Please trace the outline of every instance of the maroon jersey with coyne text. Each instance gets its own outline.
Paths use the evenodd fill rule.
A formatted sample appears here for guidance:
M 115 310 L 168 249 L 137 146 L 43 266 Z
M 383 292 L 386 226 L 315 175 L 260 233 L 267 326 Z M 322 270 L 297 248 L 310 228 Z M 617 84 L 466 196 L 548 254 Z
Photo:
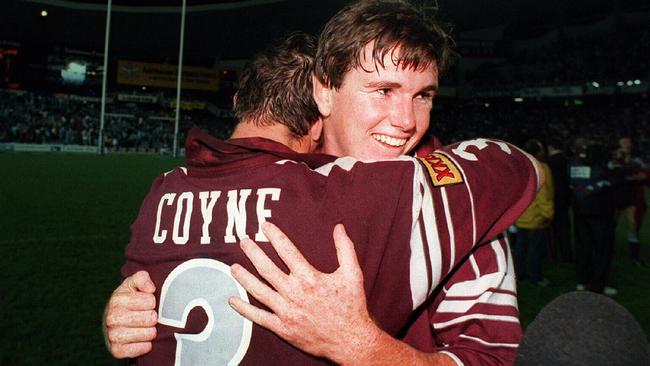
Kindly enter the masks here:
M 333 225 L 343 222 L 355 246 L 363 272 L 369 309 L 377 323 L 390 334 L 397 335 L 415 308 L 422 304 L 453 266 L 472 249 L 477 237 L 493 235 L 508 226 L 509 215 L 520 215 L 535 194 L 536 177 L 528 157 L 506 144 L 506 151 L 495 143 L 467 145 L 429 156 L 427 161 L 408 158 L 392 161 L 364 163 L 351 158 L 340 158 L 317 169 L 310 168 L 305 162 L 318 164 L 327 158 L 294 154 L 284 146 L 266 139 L 243 139 L 224 142 L 193 130 L 186 145 L 188 169 L 179 168 L 156 179 L 132 227 L 132 236 L 126 251 L 127 262 L 123 268 L 123 275 L 128 276 L 141 269 L 148 270 L 155 284 L 159 318 L 158 333 L 152 352 L 138 359 L 139 365 L 209 365 L 320 364 L 326 361 L 303 354 L 268 331 L 253 325 L 228 307 L 227 297 L 239 296 L 259 306 L 229 275 L 229 266 L 236 261 L 256 273 L 237 245 L 241 238 L 251 237 L 279 263 L 259 227 L 262 221 L 271 221 L 280 227 L 299 247 L 304 256 L 319 270 L 330 272 L 338 267 L 332 236 Z M 442 242 L 436 218 L 434 191 L 440 187 L 449 191 L 443 199 L 458 197 L 457 207 L 468 210 L 461 224 L 472 235 L 449 242 Z M 518 179 L 510 180 L 513 188 L 503 197 L 477 197 L 452 192 L 468 190 L 462 186 L 483 186 L 500 179 L 499 174 L 516 175 Z M 477 217 L 470 210 L 487 202 L 494 202 L 494 214 Z M 494 160 L 493 164 L 477 164 L 473 158 Z M 518 213 L 520 200 L 524 206 Z

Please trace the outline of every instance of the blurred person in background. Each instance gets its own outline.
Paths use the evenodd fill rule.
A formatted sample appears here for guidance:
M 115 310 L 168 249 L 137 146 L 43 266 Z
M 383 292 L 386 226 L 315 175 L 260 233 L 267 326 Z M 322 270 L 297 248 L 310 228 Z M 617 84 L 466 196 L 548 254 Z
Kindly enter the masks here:
M 608 169 L 608 162 L 611 155 L 610 150 L 605 144 L 579 137 L 576 141 L 575 154 L 569 164 L 569 172 L 571 185 L 574 193 L 574 224 L 577 290 L 587 290 L 612 296 L 618 293 L 616 289 L 607 285 L 608 275 L 612 259 L 615 229 L 615 186 L 621 184 L 622 180 L 620 173 L 614 170 Z
M 570 187 L 568 162 L 568 158 L 565 152 L 565 144 L 562 137 L 556 134 L 549 138 L 547 143 L 548 151 L 548 155 L 546 161 L 551 172 L 553 185 L 553 205 L 554 213 L 550 228 L 551 232 L 551 245 L 560 261 L 569 262 L 573 261 L 573 251 L 571 242 L 569 209 L 572 198 Z
M 610 164 L 612 168 L 620 169 L 625 177 L 626 182 L 617 188 L 617 196 L 619 200 L 617 206 L 618 210 L 617 215 L 622 215 L 626 218 L 628 228 L 627 237 L 630 258 L 634 265 L 642 267 L 646 267 L 647 265 L 641 256 L 641 245 L 639 235 L 640 228 L 647 208 L 645 197 L 645 187 L 648 183 L 647 168 L 641 158 L 634 155 L 634 145 L 631 137 L 627 136 L 623 136 L 618 141 L 618 148 L 615 153 L 615 157 Z
M 515 223 L 517 229 L 515 247 L 515 266 L 518 281 L 526 279 L 531 283 L 541 286 L 547 286 L 550 282 L 542 276 L 542 262 L 547 247 L 548 227 L 553 219 L 554 211 L 554 180 L 549 166 L 545 161 L 545 148 L 539 140 L 531 139 L 524 144 L 524 150 L 540 161 L 546 180 L 537 193 L 535 199 L 522 215 Z

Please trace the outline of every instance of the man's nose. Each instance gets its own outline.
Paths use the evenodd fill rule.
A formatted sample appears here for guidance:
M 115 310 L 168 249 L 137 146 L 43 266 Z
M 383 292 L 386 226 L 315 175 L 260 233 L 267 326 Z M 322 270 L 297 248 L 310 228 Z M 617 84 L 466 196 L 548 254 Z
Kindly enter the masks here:
M 414 129 L 416 125 L 414 107 L 412 100 L 406 100 L 406 98 L 402 98 L 395 103 L 391 117 L 391 124 L 396 127 L 404 131 L 410 131 Z

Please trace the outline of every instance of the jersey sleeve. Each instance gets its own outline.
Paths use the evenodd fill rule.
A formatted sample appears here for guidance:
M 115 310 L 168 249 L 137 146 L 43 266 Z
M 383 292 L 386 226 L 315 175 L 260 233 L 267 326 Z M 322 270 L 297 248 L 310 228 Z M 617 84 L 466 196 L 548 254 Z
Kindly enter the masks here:
M 501 236 L 491 242 L 478 246 L 453 274 L 438 294 L 428 310 L 428 314 L 436 345 L 435 351 L 446 353 L 460 365 L 511 365 L 514 361 L 522 333 L 519 317 L 516 293 L 516 282 L 512 258 L 506 238 Z
M 497 140 L 476 139 L 455 144 L 418 158 L 428 174 L 428 183 L 431 196 L 432 214 L 423 223 L 436 231 L 436 238 L 440 243 L 442 259 L 440 272 L 444 275 L 450 271 L 479 243 L 488 242 L 507 229 L 521 215 L 534 199 L 540 182 L 535 160 L 527 154 L 513 145 Z M 429 210 L 428 203 L 424 202 L 425 210 Z

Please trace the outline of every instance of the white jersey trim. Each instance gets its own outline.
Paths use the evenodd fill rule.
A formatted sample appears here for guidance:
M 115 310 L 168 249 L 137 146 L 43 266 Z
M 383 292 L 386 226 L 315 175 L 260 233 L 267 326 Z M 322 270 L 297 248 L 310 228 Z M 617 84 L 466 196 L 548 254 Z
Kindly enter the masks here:
M 517 317 L 504 315 L 473 314 L 467 315 L 452 319 L 446 322 L 434 323 L 431 325 L 437 330 L 438 330 L 460 323 L 462 323 L 468 320 L 475 319 L 491 320 L 495 321 L 510 322 L 519 324 L 519 320 Z
M 475 275 L 477 279 L 481 277 L 480 274 L 480 270 L 477 264 L 473 254 L 471 256 L 470 254 L 469 260 Z
M 507 272 L 507 260 L 506 255 L 498 239 L 496 239 L 491 242 L 492 251 L 493 250 L 494 251 L 497 261 L 498 272 Z
M 180 169 L 186 176 L 187 174 L 187 168 L 185 167 L 180 166 L 176 168 L 169 171 L 163 173 L 164 178 L 165 177 L 169 174 L 173 172 L 177 169 Z
M 473 195 L 472 190 L 467 180 L 467 176 L 462 166 L 454 157 L 449 154 L 445 152 L 440 150 L 436 150 L 436 152 L 444 155 L 452 161 L 459 170 L 464 178 L 464 183 L 467 189 L 470 201 L 471 212 L 472 222 L 472 243 L 476 243 L 477 230 L 476 219 L 475 207 Z
M 330 163 L 324 165 L 314 170 L 314 171 L 319 173 L 325 176 L 329 176 L 329 175 L 334 167 L 339 167 L 349 172 L 352 168 L 359 160 L 351 157 L 345 157 L 337 158 L 336 160 Z
M 516 343 L 499 343 L 489 342 L 477 337 L 469 336 L 464 334 L 460 334 L 458 338 L 462 338 L 474 341 L 486 346 L 493 347 L 501 347 L 514 348 L 518 348 L 520 344 Z
M 516 293 L 516 282 L 514 276 L 501 272 L 497 272 L 493 273 L 487 274 L 476 279 L 457 283 L 451 286 L 448 290 L 446 295 L 450 297 L 478 297 L 489 288 L 500 288 L 498 289 Z
M 465 313 L 477 304 L 486 304 L 504 306 L 509 306 L 517 308 L 517 300 L 515 295 L 502 293 L 487 291 L 476 299 L 464 300 L 445 300 L 441 302 L 436 310 L 437 312 L 450 313 Z
M 423 249 L 423 242 L 420 233 L 420 224 L 418 220 L 412 230 L 410 246 L 411 250 L 410 263 L 410 271 L 409 273 L 413 310 L 425 301 L 428 294 L 428 280 L 425 256 Z
M 460 366 L 464 366 L 464 364 L 456 355 L 449 351 L 442 351 L 438 352 L 441 353 L 445 354 L 451 358 L 454 362 Z
M 422 213 L 424 231 L 429 250 L 429 258 L 431 265 L 431 274 L 432 282 L 428 294 L 430 294 L 439 283 L 442 277 L 442 261 L 441 244 L 434 207 L 432 193 L 427 182 L 423 183 L 424 191 Z M 424 177 L 421 166 L 418 163 L 418 170 L 422 179 L 429 179 Z
M 413 159 L 408 159 L 414 163 L 414 169 L 412 209 L 412 223 L 410 239 L 410 247 L 411 251 L 410 262 L 410 284 L 411 288 L 412 302 L 414 309 L 424 302 L 434 286 L 435 278 L 430 285 L 428 278 L 428 273 L 426 263 L 427 258 L 424 252 L 424 241 L 422 237 L 422 225 L 425 225 L 424 229 L 427 230 L 426 223 L 421 222 L 420 215 L 426 216 L 427 207 L 423 197 L 430 194 L 425 179 L 423 170 L 417 161 Z M 426 240 L 430 253 L 433 248 L 431 240 Z M 432 267 L 436 264 L 431 262 Z
M 297 164 L 297 162 L 293 160 L 285 159 L 284 160 L 280 160 L 276 162 L 274 162 L 276 163 L 274 164 L 283 165 L 287 163 L 292 163 Z
M 450 258 L 449 271 L 454 268 L 455 254 L 455 234 L 452 219 L 450 212 L 447 195 L 445 187 L 441 187 L 441 196 L 442 200 L 447 224 L 447 228 L 449 233 L 449 240 Z
M 514 265 L 514 261 L 512 255 L 512 251 L 506 234 L 504 232 L 503 237 L 503 239 L 506 245 L 507 251 L 507 274 L 511 276 L 514 276 L 515 272 Z

